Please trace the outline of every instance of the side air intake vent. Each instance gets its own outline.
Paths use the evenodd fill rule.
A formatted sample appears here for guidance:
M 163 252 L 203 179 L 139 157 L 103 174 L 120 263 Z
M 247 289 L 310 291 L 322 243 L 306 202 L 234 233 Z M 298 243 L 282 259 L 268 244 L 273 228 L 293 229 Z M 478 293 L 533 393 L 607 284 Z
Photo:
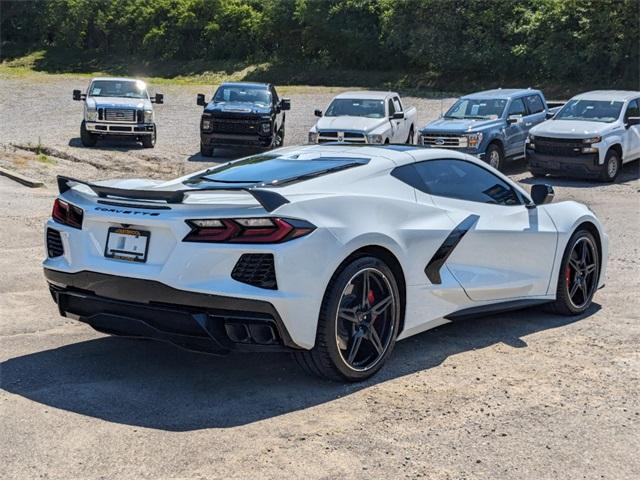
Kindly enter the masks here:
M 58 257 L 64 255 L 64 250 L 61 238 L 59 231 L 49 228 L 48 228 L 46 233 L 47 247 L 48 257 Z
M 274 258 L 272 254 L 243 254 L 236 264 L 232 272 L 231 276 L 234 280 L 261 288 L 268 289 L 277 290 L 277 286 L 274 263 Z

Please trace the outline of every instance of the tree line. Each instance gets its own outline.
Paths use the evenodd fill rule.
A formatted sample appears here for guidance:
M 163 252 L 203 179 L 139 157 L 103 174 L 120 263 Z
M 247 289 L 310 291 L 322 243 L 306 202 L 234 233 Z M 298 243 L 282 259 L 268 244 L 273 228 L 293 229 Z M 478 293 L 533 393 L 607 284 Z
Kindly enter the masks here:
M 419 72 L 436 83 L 454 81 L 459 84 L 476 79 L 484 79 L 498 82 L 561 83 L 640 88 L 640 0 L 174 0 L 56 0 L 22 1 L 4 0 L 0 3 L 2 56 L 17 49 L 58 49 L 66 52 L 129 57 L 157 61 L 228 60 L 232 61 L 307 64 L 372 71 Z

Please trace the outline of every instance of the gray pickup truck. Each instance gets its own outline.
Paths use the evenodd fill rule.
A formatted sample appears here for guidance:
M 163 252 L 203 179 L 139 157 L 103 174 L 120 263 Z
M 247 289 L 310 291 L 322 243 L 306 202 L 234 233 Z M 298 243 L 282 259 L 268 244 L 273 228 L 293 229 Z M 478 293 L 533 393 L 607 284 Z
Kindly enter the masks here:
M 418 143 L 432 148 L 449 148 L 476 156 L 484 160 L 499 171 L 504 165 L 505 160 L 524 157 L 524 146 L 529 130 L 534 126 L 541 123 L 555 114 L 559 107 L 550 107 L 541 91 L 532 89 L 494 89 L 464 96 L 458 99 L 450 109 L 440 118 L 428 124 L 419 131 Z

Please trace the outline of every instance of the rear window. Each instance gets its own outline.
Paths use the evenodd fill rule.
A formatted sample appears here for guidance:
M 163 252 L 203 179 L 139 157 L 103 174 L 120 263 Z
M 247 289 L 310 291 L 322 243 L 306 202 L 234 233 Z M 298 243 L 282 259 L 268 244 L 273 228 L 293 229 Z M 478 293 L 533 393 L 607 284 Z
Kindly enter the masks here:
M 361 158 L 327 157 L 307 158 L 285 157 L 274 155 L 256 155 L 240 161 L 230 163 L 217 167 L 197 176 L 193 177 L 185 183 L 196 184 L 207 182 L 223 185 L 279 185 L 312 178 L 355 167 L 368 163 L 369 159 Z

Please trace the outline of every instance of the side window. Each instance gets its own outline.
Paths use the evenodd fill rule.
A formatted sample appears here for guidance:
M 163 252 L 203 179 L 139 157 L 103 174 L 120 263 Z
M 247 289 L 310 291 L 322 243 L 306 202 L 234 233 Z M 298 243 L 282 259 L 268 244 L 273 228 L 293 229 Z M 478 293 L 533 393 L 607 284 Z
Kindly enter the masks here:
M 457 199 L 476 202 L 509 206 L 522 204 L 520 198 L 510 185 L 487 170 L 471 162 L 453 159 L 441 159 L 437 160 L 429 160 L 397 168 L 392 172 L 393 176 L 424 192 L 432 195 Z
M 402 106 L 398 97 L 393 97 L 393 101 L 395 110 L 397 112 L 402 112 L 403 110 Z
M 531 95 L 526 97 L 526 101 L 529 113 L 530 114 L 534 114 L 542 112 L 545 110 L 543 101 L 539 95 Z
M 392 100 L 390 98 L 388 101 L 388 107 L 389 111 L 388 113 L 389 117 L 393 116 L 395 112 L 395 108 Z
M 640 117 L 640 101 L 638 100 L 632 100 L 628 105 L 625 115 L 625 120 L 626 120 L 630 117 Z
M 517 98 L 512 101 L 509 107 L 508 115 L 521 115 L 523 116 L 527 114 L 525 106 L 523 101 L 522 98 Z

